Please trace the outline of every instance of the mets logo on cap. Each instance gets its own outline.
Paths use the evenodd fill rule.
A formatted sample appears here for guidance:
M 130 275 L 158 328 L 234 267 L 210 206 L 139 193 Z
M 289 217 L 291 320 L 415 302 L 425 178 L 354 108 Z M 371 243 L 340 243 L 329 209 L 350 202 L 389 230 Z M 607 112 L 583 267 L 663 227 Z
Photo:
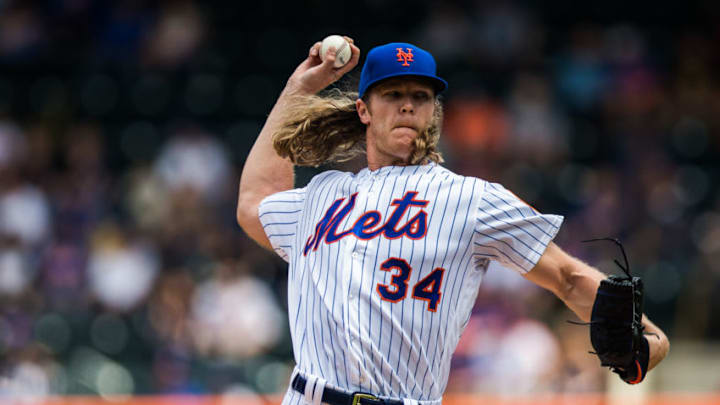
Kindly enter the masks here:
M 409 62 L 413 62 L 414 61 L 413 56 L 413 49 L 411 48 L 404 48 L 407 50 L 403 52 L 403 48 L 398 47 L 397 49 L 396 47 L 397 52 L 396 56 L 398 62 L 402 62 L 402 66 L 410 66 Z

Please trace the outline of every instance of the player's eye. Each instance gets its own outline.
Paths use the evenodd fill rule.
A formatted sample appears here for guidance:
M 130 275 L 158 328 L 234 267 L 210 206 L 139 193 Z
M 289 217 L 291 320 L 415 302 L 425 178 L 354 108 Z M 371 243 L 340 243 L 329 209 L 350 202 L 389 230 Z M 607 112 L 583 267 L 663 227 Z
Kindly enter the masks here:
M 426 101 L 430 100 L 430 94 L 426 92 L 422 91 L 421 91 L 414 93 L 414 99 L 418 101 Z
M 389 100 L 396 100 L 402 97 L 402 93 L 398 90 L 395 90 L 389 89 L 383 92 L 383 97 L 384 97 Z

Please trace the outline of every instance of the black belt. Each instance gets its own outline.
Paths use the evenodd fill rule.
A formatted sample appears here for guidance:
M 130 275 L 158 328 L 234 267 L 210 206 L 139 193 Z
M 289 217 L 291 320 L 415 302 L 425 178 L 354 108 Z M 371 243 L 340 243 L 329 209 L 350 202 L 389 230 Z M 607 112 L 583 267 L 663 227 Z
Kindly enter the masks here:
M 351 394 L 341 391 L 326 387 L 323 392 L 321 401 L 331 405 L 404 405 L 403 401 L 399 400 L 383 399 L 368 393 L 356 392 Z M 307 380 L 299 374 L 296 374 L 291 384 L 292 388 L 304 395 Z

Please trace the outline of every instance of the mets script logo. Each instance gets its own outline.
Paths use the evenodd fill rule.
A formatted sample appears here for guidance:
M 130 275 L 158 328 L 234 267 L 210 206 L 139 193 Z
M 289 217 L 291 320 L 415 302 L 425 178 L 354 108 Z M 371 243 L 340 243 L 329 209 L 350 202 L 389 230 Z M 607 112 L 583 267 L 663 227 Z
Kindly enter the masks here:
M 382 235 L 389 239 L 394 239 L 405 236 L 411 239 L 420 239 L 425 236 L 427 229 L 427 214 L 423 209 L 403 224 L 399 222 L 411 206 L 426 207 L 429 201 L 415 199 L 418 193 L 414 191 L 408 191 L 402 198 L 393 200 L 391 206 L 395 207 L 385 223 L 381 224 L 382 217 L 379 211 L 368 211 L 361 215 L 349 229 L 338 232 L 338 226 L 348 215 L 353 209 L 356 201 L 357 193 L 351 195 L 348 201 L 341 207 L 345 198 L 338 199 L 328 208 L 324 216 L 316 225 L 314 234 L 307 238 L 303 253 L 306 257 L 311 250 L 315 251 L 323 240 L 328 244 L 333 243 L 353 233 L 359 239 L 368 240 Z
M 409 66 L 411 65 L 407 62 L 412 62 L 414 61 L 413 57 L 412 48 L 404 48 L 408 51 L 406 52 L 401 49 L 403 48 L 396 48 L 397 52 L 396 57 L 397 55 L 397 61 L 399 62 L 403 62 L 401 66 Z

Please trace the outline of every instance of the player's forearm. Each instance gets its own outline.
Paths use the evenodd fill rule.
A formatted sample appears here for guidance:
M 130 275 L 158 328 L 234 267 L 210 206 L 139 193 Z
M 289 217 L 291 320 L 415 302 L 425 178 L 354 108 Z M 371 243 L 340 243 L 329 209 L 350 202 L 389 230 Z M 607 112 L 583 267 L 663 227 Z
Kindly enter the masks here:
M 566 276 L 567 281 L 563 290 L 559 296 L 574 313 L 585 322 L 589 321 L 591 317 L 592 309 L 600 282 L 606 275 L 575 258 L 571 258 L 566 265 L 567 267 L 563 272 Z
M 280 157 L 273 148 L 272 135 L 278 131 L 283 123 L 286 111 L 292 103 L 292 96 L 298 92 L 288 85 L 281 94 L 267 119 L 246 160 L 241 177 L 239 190 L 241 199 L 245 197 L 257 198 L 261 199 L 270 194 L 292 188 L 294 180 L 293 165 L 288 159 Z
M 241 177 L 239 190 L 241 199 L 250 199 L 260 201 L 265 197 L 274 193 L 290 189 L 294 186 L 294 178 L 293 165 L 289 159 L 280 157 L 273 147 L 273 136 L 282 126 L 285 122 L 288 110 L 297 102 L 299 97 L 311 94 L 299 83 L 291 78 L 278 98 L 267 119 L 246 160 Z
M 607 277 L 597 270 L 564 252 L 559 246 L 551 242 L 542 256 L 533 269 L 525 274 L 525 278 L 538 285 L 551 291 L 559 298 L 580 318 L 585 321 L 589 321 L 596 293 L 601 280 Z
M 293 165 L 288 159 L 280 157 L 274 149 L 272 139 L 273 135 L 283 124 L 286 112 L 298 91 L 294 86 L 288 84 L 281 94 L 267 119 L 246 160 L 240 180 L 236 215 L 238 224 L 242 227 L 249 236 L 261 245 L 269 248 L 270 244 L 258 217 L 258 208 L 261 201 L 266 197 L 275 193 L 290 189 L 294 186 L 294 176 Z
M 648 368 L 649 370 L 654 368 L 658 364 L 665 358 L 669 350 L 669 340 L 662 330 L 653 323 L 643 314 L 643 324 L 645 327 L 645 334 L 648 341 L 650 353 Z

